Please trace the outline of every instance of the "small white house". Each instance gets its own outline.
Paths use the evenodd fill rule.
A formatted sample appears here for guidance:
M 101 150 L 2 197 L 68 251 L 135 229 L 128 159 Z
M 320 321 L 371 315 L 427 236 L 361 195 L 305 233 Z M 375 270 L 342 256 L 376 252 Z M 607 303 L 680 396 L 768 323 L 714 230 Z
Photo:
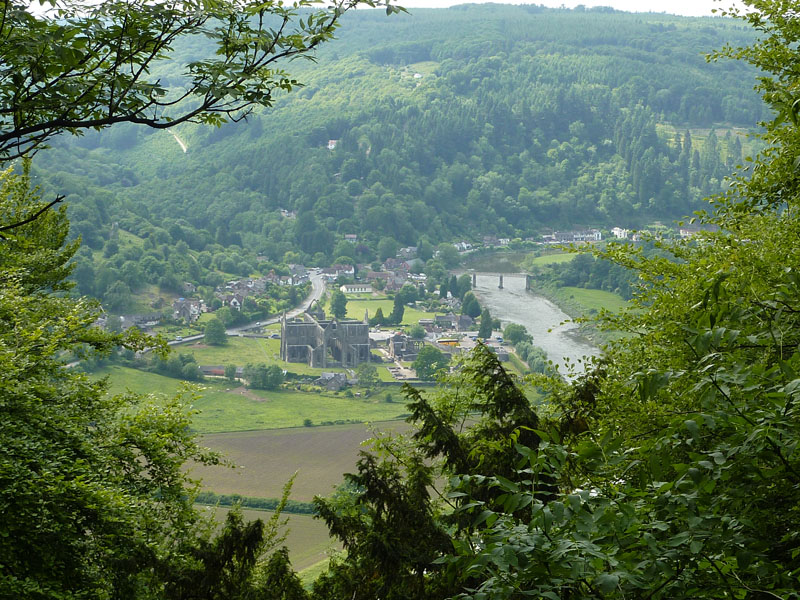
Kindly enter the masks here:
M 628 239 L 630 232 L 630 230 L 618 227 L 611 228 L 612 235 L 617 239 Z
M 346 294 L 351 293 L 372 293 L 373 289 L 371 284 L 365 283 L 356 283 L 352 284 L 345 284 L 340 287 L 340 291 Z

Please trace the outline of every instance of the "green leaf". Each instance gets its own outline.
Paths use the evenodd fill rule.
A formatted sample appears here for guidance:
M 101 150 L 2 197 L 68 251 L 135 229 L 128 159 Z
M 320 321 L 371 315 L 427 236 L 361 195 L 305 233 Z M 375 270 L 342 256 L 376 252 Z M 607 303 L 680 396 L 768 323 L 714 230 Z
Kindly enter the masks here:
M 595 578 L 594 582 L 601 592 L 608 594 L 612 593 L 617 587 L 619 583 L 619 576 L 612 574 L 602 573 Z

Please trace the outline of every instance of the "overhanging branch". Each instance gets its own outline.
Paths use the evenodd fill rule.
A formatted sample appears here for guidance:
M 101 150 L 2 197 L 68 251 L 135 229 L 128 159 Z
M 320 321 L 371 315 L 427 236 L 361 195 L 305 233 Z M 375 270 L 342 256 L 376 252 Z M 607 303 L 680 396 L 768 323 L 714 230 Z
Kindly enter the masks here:
M 56 204 L 62 202 L 66 197 L 62 195 L 58 195 L 53 201 L 49 203 L 31 216 L 21 221 L 0 227 L 0 239 L 6 239 L 2 232 L 8 231 L 25 225 L 34 221 Z

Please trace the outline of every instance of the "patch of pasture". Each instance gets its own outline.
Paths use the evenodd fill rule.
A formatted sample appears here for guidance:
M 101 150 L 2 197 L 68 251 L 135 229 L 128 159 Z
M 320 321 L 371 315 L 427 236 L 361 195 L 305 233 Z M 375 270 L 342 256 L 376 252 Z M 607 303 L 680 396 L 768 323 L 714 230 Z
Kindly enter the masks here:
M 348 299 L 347 306 L 347 318 L 362 320 L 367 310 L 370 318 L 374 317 L 379 307 L 382 311 L 384 316 L 388 318 L 392 311 L 393 307 L 393 300 L 386 298 L 381 298 L 377 299 Z M 421 319 L 432 319 L 436 314 L 405 306 L 402 325 L 409 325 L 416 324 Z
M 212 433 L 302 427 L 309 421 L 313 425 L 343 421 L 371 422 L 397 419 L 406 412 L 403 402 L 386 403 L 380 389 L 368 397 L 349 397 L 344 393 L 282 389 L 273 391 L 248 389 L 237 383 L 231 383 L 226 380 L 207 380 L 194 385 L 199 388 L 200 397 L 192 405 L 199 411 L 193 418 L 193 428 L 200 433 Z M 96 372 L 95 377 L 109 376 L 110 393 L 115 394 L 130 390 L 136 393 L 150 393 L 172 395 L 182 388 L 182 381 L 160 375 L 115 365 Z
M 179 351 L 193 354 L 199 365 L 223 365 L 232 364 L 243 367 L 247 364 L 276 364 L 284 370 L 300 375 L 318 376 L 324 371 L 342 371 L 340 368 L 313 369 L 304 363 L 289 363 L 280 359 L 280 339 L 228 336 L 228 343 L 220 346 L 210 346 L 205 344 L 203 340 L 191 344 L 181 345 Z
M 278 359 L 280 348 L 280 340 L 275 340 L 259 338 L 249 338 L 234 336 L 227 336 L 227 344 L 218 346 L 206 345 L 203 340 L 194 343 L 182 345 L 179 351 L 193 354 L 198 364 L 203 365 L 220 365 L 233 364 L 240 366 L 250 363 L 271 363 Z M 268 342 L 278 342 L 272 345 Z
M 404 405 L 383 402 L 378 392 L 367 398 L 349 398 L 344 393 L 316 392 L 283 389 L 274 391 L 252 390 L 227 384 L 223 387 L 219 384 L 212 384 L 194 405 L 200 412 L 194 419 L 194 426 L 200 433 L 212 433 L 302 427 L 308 422 L 312 425 L 319 425 L 326 422 L 349 421 L 369 422 L 395 419 L 405 412 Z
M 603 309 L 613 312 L 618 312 L 629 305 L 622 297 L 617 294 L 603 290 L 589 289 L 574 287 L 562 287 L 556 289 L 556 293 L 563 299 L 577 304 L 583 311 L 587 315 L 596 313 Z
M 571 253 L 557 252 L 559 253 L 551 253 L 538 256 L 530 256 L 525 261 L 526 266 L 554 264 L 561 264 L 571 262 L 577 254 Z

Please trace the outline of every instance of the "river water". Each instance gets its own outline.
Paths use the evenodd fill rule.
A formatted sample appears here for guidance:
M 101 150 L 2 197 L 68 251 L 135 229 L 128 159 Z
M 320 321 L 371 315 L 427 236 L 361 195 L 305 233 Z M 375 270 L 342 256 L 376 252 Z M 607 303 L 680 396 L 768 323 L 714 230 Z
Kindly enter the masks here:
M 597 355 L 600 351 L 578 334 L 578 326 L 573 323 L 563 323 L 570 318 L 552 302 L 525 289 L 525 278 L 505 275 L 503 284 L 504 288 L 498 289 L 499 276 L 484 276 L 478 275 L 474 292 L 483 306 L 488 307 L 493 317 L 501 320 L 504 326 L 511 322 L 525 326 L 531 336 L 534 344 L 544 349 L 550 359 L 558 366 L 563 375 L 568 373 L 564 366 L 569 362 L 574 365 L 584 357 Z M 579 364 L 575 371 L 580 372 L 583 370 Z

